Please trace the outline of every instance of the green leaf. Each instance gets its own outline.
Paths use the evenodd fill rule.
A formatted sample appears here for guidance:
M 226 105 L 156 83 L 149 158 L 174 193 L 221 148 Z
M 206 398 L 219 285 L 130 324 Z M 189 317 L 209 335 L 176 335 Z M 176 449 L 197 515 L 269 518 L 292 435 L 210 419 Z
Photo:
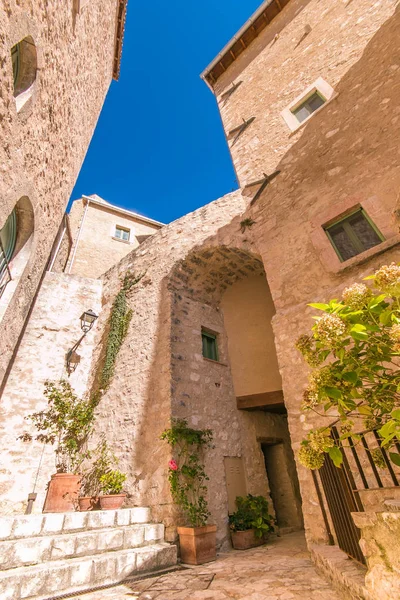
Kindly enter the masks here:
M 357 323 L 351 328 L 351 332 L 362 332 L 366 330 L 366 326 L 362 324 L 358 323 Z
M 359 406 L 358 409 L 357 409 L 360 414 L 369 416 L 370 415 L 372 414 L 372 409 L 368 406 L 362 405 L 364 406 Z
M 392 417 L 397 420 L 400 420 L 400 409 L 396 409 L 392 411 L 391 414 Z
M 314 308 L 325 311 L 329 308 L 329 304 L 321 303 L 311 303 L 307 305 Z
M 370 310 L 374 308 L 380 304 L 385 300 L 386 296 L 385 294 L 381 294 L 381 295 L 372 298 L 369 302 L 368 307 Z
M 368 334 L 363 331 L 353 331 L 353 330 L 350 332 L 352 337 L 354 340 L 365 341 L 368 339 Z
M 386 310 L 380 314 L 379 319 L 380 323 L 386 326 L 387 325 L 390 323 L 391 319 L 391 312 L 390 310 Z
M 379 433 L 381 437 L 386 438 L 394 434 L 396 427 L 395 423 L 393 421 L 389 421 L 379 430 L 378 434 Z
M 324 390 L 327 395 L 332 398 L 338 400 L 342 398 L 342 393 L 338 388 L 330 387 L 325 387 Z
M 358 380 L 358 374 L 354 371 L 348 371 L 343 374 L 343 378 L 344 380 L 355 384 Z
M 396 466 L 400 467 L 400 456 L 398 453 L 394 453 L 390 452 L 389 455 L 391 460 Z
M 340 449 L 336 446 L 332 446 L 334 447 L 329 448 L 329 455 L 333 462 L 336 467 L 340 468 L 341 465 L 343 461 L 342 451 L 341 453 Z

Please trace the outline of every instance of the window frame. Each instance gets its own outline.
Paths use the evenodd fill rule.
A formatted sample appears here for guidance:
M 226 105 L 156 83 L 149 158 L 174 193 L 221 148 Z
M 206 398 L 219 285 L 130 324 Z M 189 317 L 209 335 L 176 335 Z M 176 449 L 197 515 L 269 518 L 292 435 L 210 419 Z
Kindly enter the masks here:
M 214 362 L 219 362 L 219 358 L 218 339 L 218 334 L 215 332 L 213 332 L 204 328 L 201 328 L 202 351 L 202 355 L 206 360 L 210 360 Z M 204 353 L 204 339 L 202 338 L 208 338 L 208 339 L 213 341 L 215 345 L 215 358 L 211 358 L 210 356 L 206 356 Z
M 305 125 L 311 118 L 322 110 L 338 95 L 335 91 L 332 86 L 327 83 L 322 77 L 319 77 L 298 96 L 281 112 L 281 116 L 291 131 L 293 133 Z M 302 104 L 306 103 L 308 99 L 312 97 L 316 92 L 325 102 L 300 123 L 293 111 L 297 110 Z
M 370 248 L 365 248 L 362 242 L 354 231 L 352 226 L 348 221 L 349 219 L 358 213 L 360 213 L 375 232 L 380 240 L 380 243 L 384 242 L 385 238 L 376 225 L 362 207 L 358 207 L 358 208 L 334 221 L 323 226 L 324 231 L 327 236 L 341 263 L 344 263 L 375 247 L 379 246 L 379 242 Z M 343 258 L 329 230 L 340 224 L 342 224 L 344 231 L 358 252 L 354 256 L 347 259 Z
M 128 228 L 123 226 L 117 225 L 115 225 L 113 238 L 116 240 L 121 241 L 126 243 L 130 243 L 131 235 L 131 229 Z M 117 231 L 125 232 L 128 233 L 128 239 L 124 239 L 122 235 L 121 237 L 117 235 Z
M 324 106 L 327 101 L 325 97 L 321 94 L 318 89 L 313 92 L 302 102 L 298 105 L 292 108 L 291 111 L 296 118 L 300 124 L 304 122 L 308 119 L 318 110 Z M 315 96 L 319 97 L 322 101 L 322 104 L 314 110 L 311 110 L 308 115 L 308 116 L 301 120 L 298 117 L 296 113 L 303 108 L 307 108 L 309 111 L 309 101 Z

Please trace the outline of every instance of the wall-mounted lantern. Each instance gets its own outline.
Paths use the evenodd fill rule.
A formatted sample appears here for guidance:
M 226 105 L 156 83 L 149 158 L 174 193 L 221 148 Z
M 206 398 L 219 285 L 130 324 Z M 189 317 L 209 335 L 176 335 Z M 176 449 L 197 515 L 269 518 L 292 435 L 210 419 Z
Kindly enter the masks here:
M 68 374 L 70 374 L 75 371 L 81 359 L 80 355 L 77 352 L 77 350 L 85 336 L 92 328 L 94 323 L 98 317 L 91 308 L 82 314 L 80 318 L 81 323 L 81 327 L 83 334 L 79 340 L 75 344 L 68 352 L 66 356 L 66 366 Z
M 98 317 L 98 315 L 96 315 L 92 309 L 88 309 L 90 310 L 84 312 L 80 318 L 81 322 L 81 328 L 85 333 L 86 334 L 92 327 L 95 321 Z

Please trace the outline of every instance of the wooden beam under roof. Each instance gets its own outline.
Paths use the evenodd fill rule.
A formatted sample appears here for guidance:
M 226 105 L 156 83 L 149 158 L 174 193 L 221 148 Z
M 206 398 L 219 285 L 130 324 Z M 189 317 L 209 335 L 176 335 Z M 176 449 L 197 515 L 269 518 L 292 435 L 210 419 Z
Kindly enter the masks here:
M 240 410 L 261 410 L 273 412 L 280 412 L 282 413 L 286 411 L 284 403 L 283 390 L 275 390 L 277 391 L 267 392 L 238 397 L 237 398 L 237 408 Z
M 285 7 L 291 0 L 266 0 L 261 6 L 241 29 L 214 60 L 205 70 L 201 76 L 212 88 L 224 71 L 226 71 L 233 62 L 238 59 L 239 54 L 232 51 L 232 47 L 239 42 L 245 50 L 274 19 Z

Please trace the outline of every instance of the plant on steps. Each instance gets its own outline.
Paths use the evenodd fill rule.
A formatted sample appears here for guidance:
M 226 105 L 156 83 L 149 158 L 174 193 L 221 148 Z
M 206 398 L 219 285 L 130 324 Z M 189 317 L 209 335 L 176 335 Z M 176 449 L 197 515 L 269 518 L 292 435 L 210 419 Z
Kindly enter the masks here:
M 296 345 L 309 365 L 314 368 L 309 377 L 309 384 L 303 395 L 302 410 L 315 412 L 320 415 L 322 411 L 331 421 L 329 425 L 312 430 L 302 444 L 299 455 L 300 463 L 311 469 L 318 469 L 324 465 L 325 454 L 329 454 L 335 465 L 339 467 L 343 460 L 341 446 L 345 446 L 349 437 L 353 444 L 360 443 L 363 435 L 371 431 L 377 431 L 381 439 L 381 447 L 389 450 L 390 459 L 400 467 L 400 455 L 395 451 L 395 444 L 400 435 L 400 265 L 392 264 L 382 267 L 366 279 L 373 283 L 371 287 L 362 283 L 356 283 L 344 290 L 341 300 L 333 299 L 326 303 L 314 303 L 309 305 L 321 311 L 323 316 L 315 316 L 316 322 L 312 329 L 312 335 L 301 335 Z M 382 453 L 379 447 L 371 451 L 371 458 L 383 465 Z M 331 430 L 334 425 L 340 430 L 339 440 L 331 437 Z
M 44 393 L 48 400 L 48 408 L 25 417 L 31 421 L 39 432 L 34 439 L 42 443 L 56 445 L 56 474 L 52 475 L 47 491 L 43 512 L 62 512 L 75 509 L 80 486 L 80 471 L 82 463 L 89 455 L 87 448 L 87 440 L 93 431 L 94 413 L 97 403 L 94 399 L 86 400 L 81 399 L 76 395 L 67 381 L 62 380 L 58 382 L 46 381 Z M 34 437 L 29 433 L 25 433 L 19 438 L 25 441 L 31 441 Z
M 123 485 L 126 479 L 126 475 L 121 472 L 117 470 L 113 470 L 103 474 L 100 478 L 100 486 L 101 490 L 104 494 L 113 495 L 117 495 L 121 493 L 123 488 Z
M 126 475 L 117 470 L 112 470 L 100 476 L 100 485 L 102 493 L 99 498 L 101 509 L 120 509 L 126 497 L 126 493 L 122 493 L 123 485 L 126 479 Z
M 25 417 L 31 421 L 39 432 L 34 439 L 42 443 L 56 445 L 56 468 L 58 473 L 79 473 L 82 462 L 88 456 L 86 448 L 87 441 L 93 430 L 94 414 L 96 403 L 90 400 L 80 399 L 74 392 L 70 384 L 65 379 L 58 382 L 45 381 L 44 395 L 48 398 L 48 408 Z M 24 441 L 32 441 L 33 437 L 30 433 L 24 433 L 20 438 Z

